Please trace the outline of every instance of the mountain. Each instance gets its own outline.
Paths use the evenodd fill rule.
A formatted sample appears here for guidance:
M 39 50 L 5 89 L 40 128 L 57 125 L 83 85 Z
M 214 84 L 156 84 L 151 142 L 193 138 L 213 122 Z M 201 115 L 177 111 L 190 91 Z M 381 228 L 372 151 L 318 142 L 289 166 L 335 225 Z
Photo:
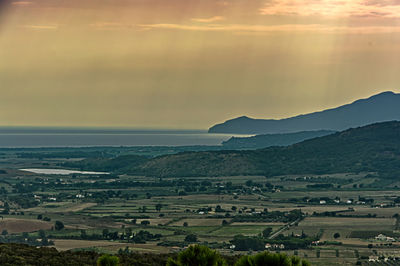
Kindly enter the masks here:
M 292 174 L 323 174 L 357 172 L 378 172 L 380 177 L 395 178 L 400 177 L 400 122 L 394 121 L 369 125 L 340 132 L 326 136 L 312 139 L 286 147 L 272 147 L 258 150 L 246 151 L 220 151 L 198 152 L 187 152 L 174 155 L 161 156 L 149 160 L 138 166 L 134 165 L 131 169 L 125 167 L 131 174 L 164 177 L 214 176 L 262 175 L 269 176 Z
M 275 146 L 286 146 L 294 144 L 305 140 L 324 136 L 335 133 L 335 131 L 322 130 L 318 131 L 306 131 L 293 133 L 279 134 L 270 134 L 258 135 L 250 137 L 233 137 L 226 141 L 221 144 L 224 149 L 257 149 Z
M 245 116 L 230 120 L 214 126 L 209 129 L 209 133 L 250 134 L 265 134 L 286 133 L 304 131 L 326 130 L 339 131 L 354 127 L 362 126 L 378 122 L 400 120 L 400 95 L 392 92 L 385 92 L 373 96 L 367 99 L 358 100 L 350 104 L 323 111 L 279 120 L 267 119 L 253 119 Z

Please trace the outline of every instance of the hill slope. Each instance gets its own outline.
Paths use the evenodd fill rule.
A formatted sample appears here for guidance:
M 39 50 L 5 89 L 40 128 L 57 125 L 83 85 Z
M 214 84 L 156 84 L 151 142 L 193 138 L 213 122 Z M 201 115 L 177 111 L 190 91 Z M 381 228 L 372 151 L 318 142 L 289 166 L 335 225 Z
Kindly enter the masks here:
M 202 152 L 189 152 L 172 155 L 157 157 L 128 170 L 132 173 L 154 176 L 184 177 L 189 176 L 221 176 L 254 175 L 311 174 L 320 174 L 367 171 L 372 172 L 378 172 L 385 177 L 400 177 L 400 122 L 385 122 L 348 130 L 330 135 L 309 140 L 286 147 L 274 147 L 250 151 L 224 151 Z
M 265 134 L 284 133 L 304 131 L 326 130 L 339 131 L 354 127 L 366 125 L 378 122 L 400 120 L 400 94 L 396 94 L 392 92 L 385 92 L 366 99 L 359 100 L 347 105 L 332 109 L 327 110 L 280 120 L 266 119 L 254 119 L 246 117 L 239 117 L 214 126 L 209 129 L 209 133 L 223 133 L 246 134 Z
M 258 135 L 251 137 L 233 137 L 228 140 L 223 142 L 222 145 L 224 149 L 257 149 L 269 147 L 274 146 L 286 146 L 294 144 L 305 140 L 324 136 L 335 133 L 335 131 L 320 130 L 322 131 L 306 131 L 293 133 L 281 134 L 268 134 Z

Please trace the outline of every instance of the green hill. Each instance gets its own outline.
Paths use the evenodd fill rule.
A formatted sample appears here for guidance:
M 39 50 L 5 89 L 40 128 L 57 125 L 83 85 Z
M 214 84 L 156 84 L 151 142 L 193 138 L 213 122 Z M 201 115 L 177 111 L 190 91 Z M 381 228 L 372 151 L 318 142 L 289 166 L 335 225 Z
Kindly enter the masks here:
M 322 130 L 318 131 L 305 131 L 292 133 L 280 134 L 268 134 L 258 135 L 250 137 L 233 137 L 228 140 L 223 142 L 222 145 L 224 149 L 257 149 L 275 146 L 286 146 L 301 142 L 305 140 L 324 136 L 335 133 L 335 131 Z
M 286 147 L 274 147 L 251 151 L 221 151 L 199 152 L 189 152 L 173 155 L 161 156 L 147 161 L 142 164 L 124 168 L 133 174 L 142 174 L 150 176 L 171 177 L 200 176 L 226 176 L 249 175 L 264 175 L 268 176 L 290 174 L 321 174 L 351 172 L 378 172 L 382 177 L 395 178 L 400 175 L 400 122 L 384 122 L 344 131 L 330 135 L 309 140 Z

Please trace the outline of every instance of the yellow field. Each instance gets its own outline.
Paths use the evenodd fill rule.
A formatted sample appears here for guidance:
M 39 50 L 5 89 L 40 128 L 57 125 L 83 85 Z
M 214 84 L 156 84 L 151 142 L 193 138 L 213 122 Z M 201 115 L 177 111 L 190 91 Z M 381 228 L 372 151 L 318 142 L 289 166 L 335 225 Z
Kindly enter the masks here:
M 41 229 L 45 230 L 49 230 L 54 225 L 51 223 L 38 220 L 22 219 L 6 218 L 2 220 L 0 220 L 0 231 L 7 230 L 9 234 L 10 233 L 14 233 L 31 232 L 37 231 Z
M 95 248 L 93 247 L 99 248 L 113 252 L 117 252 L 121 248 L 129 247 L 130 250 L 139 252 L 150 253 L 168 253 L 172 250 L 170 248 L 162 247 L 158 246 L 154 244 L 133 244 L 121 243 L 109 241 L 97 241 L 75 240 L 62 240 L 56 239 L 58 240 L 53 240 L 57 250 L 64 251 L 74 249 L 91 248 Z

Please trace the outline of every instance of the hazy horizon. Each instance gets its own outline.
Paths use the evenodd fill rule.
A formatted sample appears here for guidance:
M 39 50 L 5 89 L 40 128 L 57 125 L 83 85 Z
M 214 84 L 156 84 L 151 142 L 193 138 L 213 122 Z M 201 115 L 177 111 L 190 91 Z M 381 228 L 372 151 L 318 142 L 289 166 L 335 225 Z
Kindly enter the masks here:
M 211 126 L 215 125 L 218 121 L 213 124 L 211 124 L 206 128 L 194 128 L 172 127 L 164 126 L 166 127 L 160 127 L 120 126 L 109 126 L 105 125 L 99 126 L 85 126 L 67 125 L 61 126 L 53 125 L 0 125 L 0 130 L 7 130 L 11 132 L 14 130 L 18 131 L 21 130 L 25 132 L 31 130 L 70 130 L 79 132 L 79 130 L 83 131 L 87 130 L 88 131 L 101 132 L 101 131 L 130 132 L 145 133 L 143 132 L 154 133 L 158 132 L 163 133 L 177 133 L 181 132 L 192 133 L 206 133 Z M 275 117 L 249 117 L 255 119 L 274 119 L 279 120 L 302 115 L 309 114 L 307 113 L 299 113 L 289 117 L 283 117 L 279 118 Z M 310 113 L 318 112 L 335 108 L 339 106 L 332 106 L 327 108 L 328 109 L 311 111 Z M 341 105 L 340 106 L 348 104 L 350 104 L 357 100 L 363 99 L 367 99 L 368 97 L 359 98 Z M 220 122 L 224 122 L 238 117 L 231 117 L 226 119 L 223 121 L 219 121 Z M 390 92 L 399 93 L 396 91 L 392 91 Z M 383 91 L 378 93 L 378 94 L 383 93 Z M 245 114 L 241 116 L 246 116 Z

